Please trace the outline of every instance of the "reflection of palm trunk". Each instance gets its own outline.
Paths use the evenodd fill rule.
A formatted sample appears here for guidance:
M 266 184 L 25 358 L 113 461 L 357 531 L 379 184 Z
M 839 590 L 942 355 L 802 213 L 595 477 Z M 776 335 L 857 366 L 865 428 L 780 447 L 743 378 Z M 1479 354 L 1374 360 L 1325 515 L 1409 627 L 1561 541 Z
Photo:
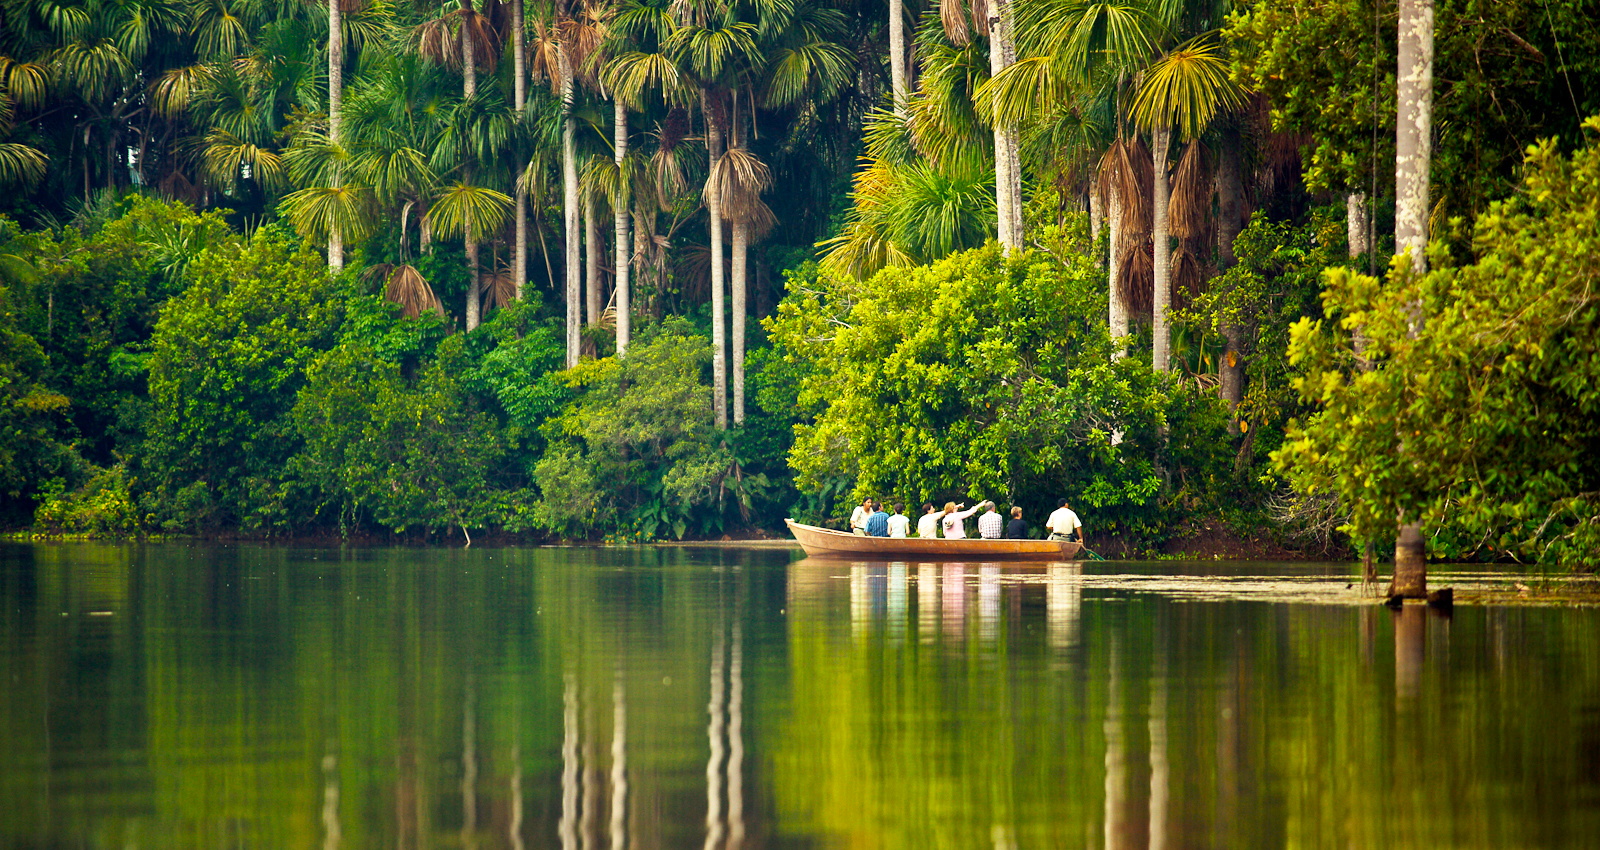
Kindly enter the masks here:
M 1078 644 L 1081 609 L 1081 585 L 1082 567 L 1075 564 L 1057 564 L 1048 568 L 1047 601 L 1047 616 L 1048 642 L 1053 652 L 1064 654 Z
M 1164 647 L 1158 643 L 1150 702 L 1149 734 L 1150 738 L 1150 764 L 1151 770 L 1149 808 L 1149 850 L 1164 850 L 1166 844 L 1169 785 L 1169 768 L 1167 748 L 1167 690 Z
M 564 678 L 564 731 L 562 751 L 563 768 L 562 775 L 562 811 L 558 828 L 558 833 L 563 850 L 574 850 L 577 846 L 577 830 L 579 778 L 578 744 L 579 736 L 578 724 L 579 716 L 576 677 L 569 673 Z
M 850 589 L 850 603 L 852 635 L 858 637 L 866 634 L 870 626 L 870 597 L 868 585 L 868 568 L 862 564 L 856 564 L 851 566 Z
M 476 796 L 477 767 L 476 749 L 475 691 L 469 680 L 465 690 L 462 734 L 463 738 L 463 769 L 461 785 L 463 812 L 462 843 L 464 847 L 474 847 L 477 817 Z
M 612 789 L 610 820 L 610 850 L 625 850 L 627 844 L 626 823 L 628 787 L 626 749 L 626 700 L 622 676 L 619 669 L 614 680 L 613 697 L 613 724 L 611 781 Z
M 580 828 L 581 847 L 585 850 L 596 850 L 599 846 L 600 795 L 599 790 L 601 774 L 594 752 L 593 733 L 582 736 L 581 759 L 583 764 L 582 769 L 581 813 Z
M 1123 793 L 1126 781 L 1126 755 L 1120 716 L 1120 690 L 1118 646 L 1114 637 L 1110 643 L 1109 674 L 1107 709 L 1103 726 L 1106 745 L 1104 799 L 1104 850 L 1116 850 L 1125 846 L 1123 839 L 1127 830 L 1125 818 Z
M 1416 697 L 1420 688 L 1420 682 L 1425 656 L 1427 623 L 1424 605 L 1405 605 L 1394 615 L 1395 637 L 1395 661 L 1396 693 L 1398 698 L 1408 700 Z
M 964 633 L 965 617 L 965 564 L 945 565 L 942 583 L 942 623 L 947 636 L 955 640 L 960 640 Z
M 710 695 L 708 705 L 708 738 L 710 753 L 706 768 L 707 802 L 705 850 L 715 850 L 721 846 L 724 835 L 722 801 L 722 763 L 724 754 L 723 741 L 724 726 L 722 708 L 724 693 L 724 648 L 722 627 L 719 621 L 714 641 L 711 661 L 710 682 Z
M 986 643 L 992 643 L 998 638 L 998 624 L 1000 605 L 1000 568 L 994 564 L 981 564 L 980 569 L 979 596 L 980 640 Z
M 522 789 L 522 767 L 520 757 L 520 743 L 514 743 L 511 751 L 512 773 L 510 779 L 510 819 L 508 829 L 509 842 L 512 850 L 524 850 L 525 845 L 522 835 L 524 816 L 524 807 Z
M 894 563 L 889 568 L 888 607 L 888 630 L 892 641 L 898 644 L 903 642 L 907 626 L 906 619 L 908 612 L 908 579 L 907 568 L 904 563 Z
M 918 615 L 920 640 L 924 643 L 932 643 L 937 631 L 938 611 L 938 570 L 933 564 L 920 564 L 918 572 Z
M 736 608 L 732 628 L 732 644 L 729 670 L 730 682 L 728 704 L 728 725 L 729 753 L 727 767 L 727 783 L 728 803 L 727 809 L 728 833 L 726 847 L 730 850 L 740 850 L 745 834 L 743 815 L 742 777 L 744 754 L 742 728 L 742 632 Z
M 324 778 L 324 792 L 322 814 L 322 820 L 324 828 L 323 850 L 337 850 L 341 842 L 342 832 L 339 814 L 340 787 L 338 777 L 336 756 L 330 752 L 324 756 L 322 763 Z

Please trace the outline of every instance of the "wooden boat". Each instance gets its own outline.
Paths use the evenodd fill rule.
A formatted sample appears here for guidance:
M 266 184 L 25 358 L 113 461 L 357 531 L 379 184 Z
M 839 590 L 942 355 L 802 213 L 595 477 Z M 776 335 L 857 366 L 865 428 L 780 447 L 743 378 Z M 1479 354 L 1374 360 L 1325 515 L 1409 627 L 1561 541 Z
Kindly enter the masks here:
M 971 538 L 962 539 L 869 537 L 799 523 L 791 519 L 785 521 L 792 535 L 809 556 L 849 557 L 878 559 L 989 560 L 1008 560 L 1013 559 L 1066 561 L 1075 560 L 1082 546 L 1078 542 L 1025 539 L 993 539 Z

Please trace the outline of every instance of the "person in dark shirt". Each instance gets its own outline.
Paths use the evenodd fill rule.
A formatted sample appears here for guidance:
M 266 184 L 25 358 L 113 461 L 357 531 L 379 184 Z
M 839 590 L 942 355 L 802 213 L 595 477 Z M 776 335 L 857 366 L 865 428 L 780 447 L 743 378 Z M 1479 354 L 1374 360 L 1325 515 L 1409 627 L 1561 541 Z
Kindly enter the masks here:
M 883 510 L 882 503 L 874 500 L 872 506 L 874 512 L 868 517 L 866 527 L 866 536 L 889 537 L 888 523 L 889 514 Z
M 1010 512 L 1011 518 L 1006 527 L 1006 537 L 1013 539 L 1023 539 L 1028 537 L 1028 525 L 1022 518 L 1022 509 L 1018 506 L 1013 506 Z

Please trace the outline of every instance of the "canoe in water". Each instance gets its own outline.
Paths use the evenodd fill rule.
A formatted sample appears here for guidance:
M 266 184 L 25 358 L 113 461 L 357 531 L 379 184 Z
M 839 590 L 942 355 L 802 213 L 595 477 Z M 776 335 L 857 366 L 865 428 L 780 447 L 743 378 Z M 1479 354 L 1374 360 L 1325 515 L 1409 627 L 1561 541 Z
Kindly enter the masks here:
M 869 537 L 803 524 L 787 518 L 786 523 L 793 536 L 809 556 L 835 556 L 868 557 L 876 559 L 956 559 L 991 560 L 1014 559 L 1068 561 L 1076 559 L 1082 545 L 1078 542 L 1029 539 L 993 539 L 971 538 L 962 539 Z

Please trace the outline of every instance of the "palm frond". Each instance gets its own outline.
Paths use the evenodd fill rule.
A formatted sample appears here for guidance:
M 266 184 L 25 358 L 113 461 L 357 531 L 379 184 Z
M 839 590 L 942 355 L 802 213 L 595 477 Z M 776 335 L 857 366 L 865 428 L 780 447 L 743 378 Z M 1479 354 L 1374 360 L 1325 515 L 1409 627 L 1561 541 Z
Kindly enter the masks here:
M 314 186 L 305 188 L 286 195 L 280 203 L 279 209 L 303 237 L 324 241 L 331 233 L 337 233 L 348 243 L 365 239 L 370 233 L 375 219 L 376 206 L 371 188 L 355 185 L 338 186 Z
M 1200 135 L 1219 112 L 1235 109 L 1245 105 L 1245 93 L 1232 79 L 1220 46 L 1208 34 L 1188 41 L 1162 56 L 1148 69 L 1130 110 L 1140 129 L 1149 130 L 1159 124 L 1169 125 L 1184 139 L 1192 139 Z
M 437 196 L 425 219 L 437 234 L 444 236 L 461 236 L 473 242 L 481 242 L 488 234 L 497 230 L 502 226 L 512 207 L 512 199 L 503 193 L 490 188 L 458 181 Z

